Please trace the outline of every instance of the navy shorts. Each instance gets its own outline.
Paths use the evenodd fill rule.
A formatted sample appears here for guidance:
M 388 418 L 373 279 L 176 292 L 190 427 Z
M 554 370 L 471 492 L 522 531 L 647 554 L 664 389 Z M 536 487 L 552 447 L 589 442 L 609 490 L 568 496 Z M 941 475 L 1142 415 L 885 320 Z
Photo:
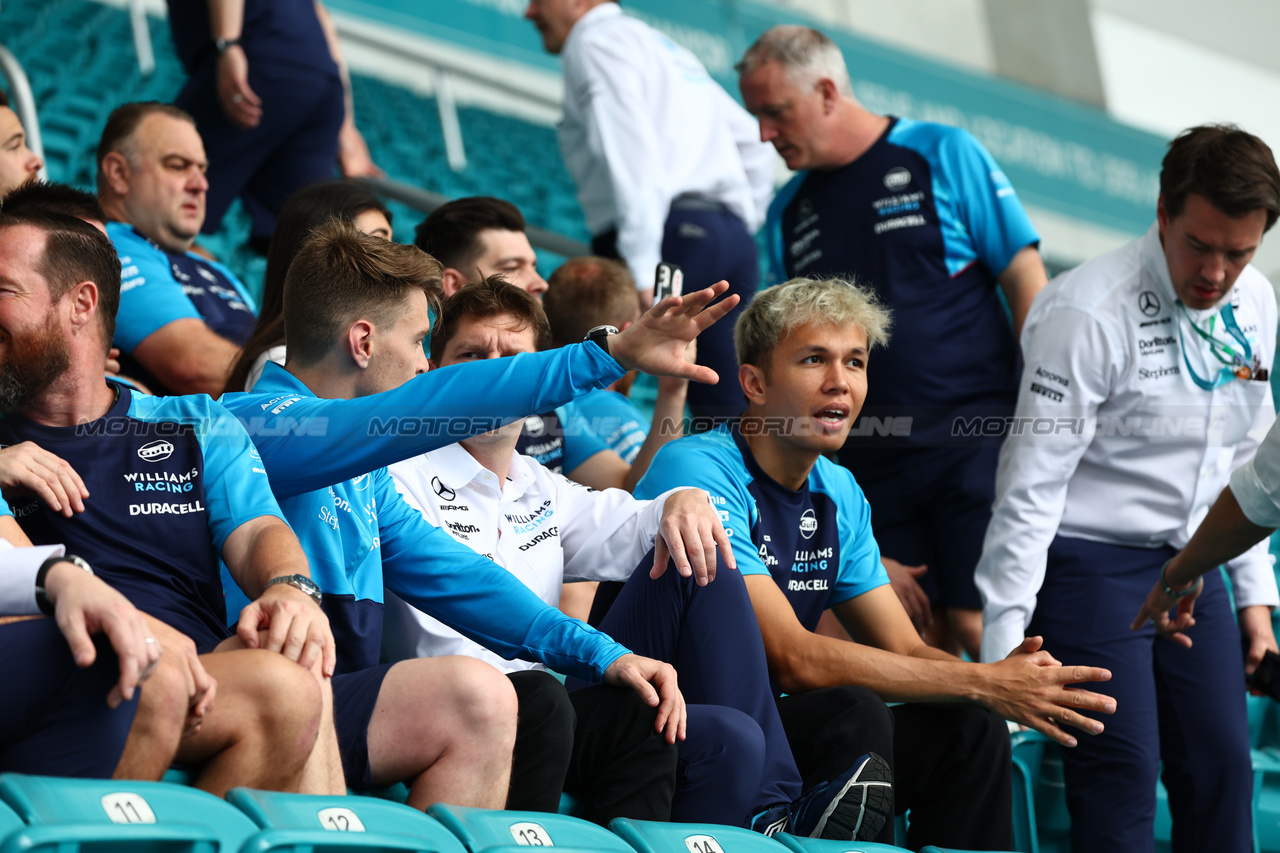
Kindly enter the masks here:
M 350 673 L 334 676 L 331 682 L 334 699 L 335 724 L 346 784 L 353 789 L 367 789 L 373 785 L 368 752 L 368 729 L 383 681 L 393 664 L 383 664 Z
M 951 608 L 982 609 L 982 602 L 973 579 L 993 507 L 999 447 L 925 448 L 902 454 L 910 463 L 864 475 L 851 466 L 872 510 L 872 527 L 882 555 L 909 566 L 925 564 L 930 569 L 918 580 L 933 604 Z
M 4 671 L 8 687 L 4 702 L 0 703 L 0 771 L 43 775 L 109 778 L 118 764 L 136 711 L 137 697 L 113 710 L 106 703 L 106 697 L 119 678 L 119 661 L 104 636 L 95 637 L 98 653 L 95 663 L 86 670 L 76 666 L 65 639 L 53 620 L 43 618 L 0 625 L 0 671 Z

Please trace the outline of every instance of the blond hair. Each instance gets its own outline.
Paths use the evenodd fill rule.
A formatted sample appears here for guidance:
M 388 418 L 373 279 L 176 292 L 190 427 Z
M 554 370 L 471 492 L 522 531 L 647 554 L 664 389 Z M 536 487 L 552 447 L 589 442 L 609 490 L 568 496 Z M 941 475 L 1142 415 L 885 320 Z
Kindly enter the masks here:
M 739 363 L 767 368 L 770 355 L 784 336 L 797 327 L 816 321 L 840 327 L 856 326 L 866 334 L 868 350 L 887 344 L 892 323 L 891 312 L 871 289 L 853 280 L 834 278 L 824 280 L 797 278 L 760 292 L 738 318 L 734 331 L 734 342 Z

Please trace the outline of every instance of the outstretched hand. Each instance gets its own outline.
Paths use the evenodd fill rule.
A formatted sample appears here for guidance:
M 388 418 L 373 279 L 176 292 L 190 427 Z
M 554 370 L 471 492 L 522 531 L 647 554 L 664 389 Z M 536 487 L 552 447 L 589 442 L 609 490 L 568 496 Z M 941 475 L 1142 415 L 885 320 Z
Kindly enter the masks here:
M 1027 638 L 1002 661 L 984 665 L 991 682 L 982 702 L 1006 719 L 1028 726 L 1067 747 L 1075 747 L 1078 741 L 1059 726 L 1066 724 L 1096 736 L 1104 730 L 1104 724 L 1078 712 L 1083 710 L 1110 714 L 1115 712 L 1116 702 L 1112 697 L 1073 687 L 1079 683 L 1108 681 L 1111 677 L 1109 670 L 1087 666 L 1064 666 L 1042 648 L 1042 637 Z
M 719 382 L 719 376 L 710 368 L 690 362 L 686 356 L 687 346 L 703 331 L 738 305 L 739 297 L 735 294 L 710 304 L 728 289 L 728 282 L 722 281 L 710 287 L 690 294 L 667 297 L 644 313 L 640 319 L 609 341 L 610 353 L 625 370 L 635 369 L 657 376 L 672 376 L 712 384 Z

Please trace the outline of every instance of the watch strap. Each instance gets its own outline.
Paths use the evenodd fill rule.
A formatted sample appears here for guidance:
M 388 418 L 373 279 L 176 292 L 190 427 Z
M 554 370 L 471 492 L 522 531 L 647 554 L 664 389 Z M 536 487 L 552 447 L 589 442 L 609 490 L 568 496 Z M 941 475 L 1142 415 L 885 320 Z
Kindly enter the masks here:
M 89 564 L 83 559 L 75 555 L 67 554 L 62 556 L 51 557 L 43 562 L 37 572 L 34 584 L 35 590 L 34 594 L 37 607 L 47 616 L 53 617 L 55 613 L 55 607 L 46 590 L 46 581 L 48 573 L 58 563 L 66 562 L 76 566 L 91 575 L 95 574 Z
M 1176 600 L 1184 598 L 1198 590 L 1203 580 L 1198 578 L 1196 582 L 1182 590 L 1174 590 L 1168 582 L 1167 577 L 1167 570 L 1171 560 L 1163 565 L 1160 572 L 1160 583 L 1163 593 L 1167 596 Z
M 216 52 L 218 56 L 222 56 L 230 47 L 242 45 L 242 36 L 238 36 L 233 38 L 217 38 L 213 39 Z

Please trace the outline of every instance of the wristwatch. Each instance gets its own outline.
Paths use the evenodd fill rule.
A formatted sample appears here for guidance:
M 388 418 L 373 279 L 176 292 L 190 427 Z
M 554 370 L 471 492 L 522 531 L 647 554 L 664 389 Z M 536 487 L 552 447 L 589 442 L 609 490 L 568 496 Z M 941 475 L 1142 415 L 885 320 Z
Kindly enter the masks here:
M 1167 596 L 1175 600 L 1183 598 L 1191 594 L 1199 589 L 1202 579 L 1198 578 L 1196 582 L 1182 590 L 1174 590 L 1167 581 L 1166 573 L 1171 560 L 1165 563 L 1160 572 L 1160 583 L 1163 593 Z
M 224 38 L 218 37 L 213 39 L 214 45 L 216 50 L 217 56 L 221 57 L 230 47 L 241 45 L 241 35 L 233 38 Z
M 77 555 L 67 554 L 63 556 L 52 557 L 43 562 L 38 570 L 35 580 L 35 601 L 41 612 L 50 617 L 54 616 L 55 610 L 53 602 L 48 598 L 46 587 L 46 576 L 53 566 L 61 562 L 69 562 L 91 575 L 95 574 L 87 561 Z
M 322 606 L 322 592 L 319 586 L 307 576 L 299 574 L 293 574 L 274 578 L 267 582 L 265 589 L 277 584 L 287 584 L 301 591 L 312 599 L 318 606 Z
M 608 337 L 612 335 L 616 335 L 620 333 L 619 329 L 615 326 L 606 324 L 593 327 L 587 333 L 583 340 L 594 342 L 607 354 L 611 355 L 610 349 L 608 343 Z

